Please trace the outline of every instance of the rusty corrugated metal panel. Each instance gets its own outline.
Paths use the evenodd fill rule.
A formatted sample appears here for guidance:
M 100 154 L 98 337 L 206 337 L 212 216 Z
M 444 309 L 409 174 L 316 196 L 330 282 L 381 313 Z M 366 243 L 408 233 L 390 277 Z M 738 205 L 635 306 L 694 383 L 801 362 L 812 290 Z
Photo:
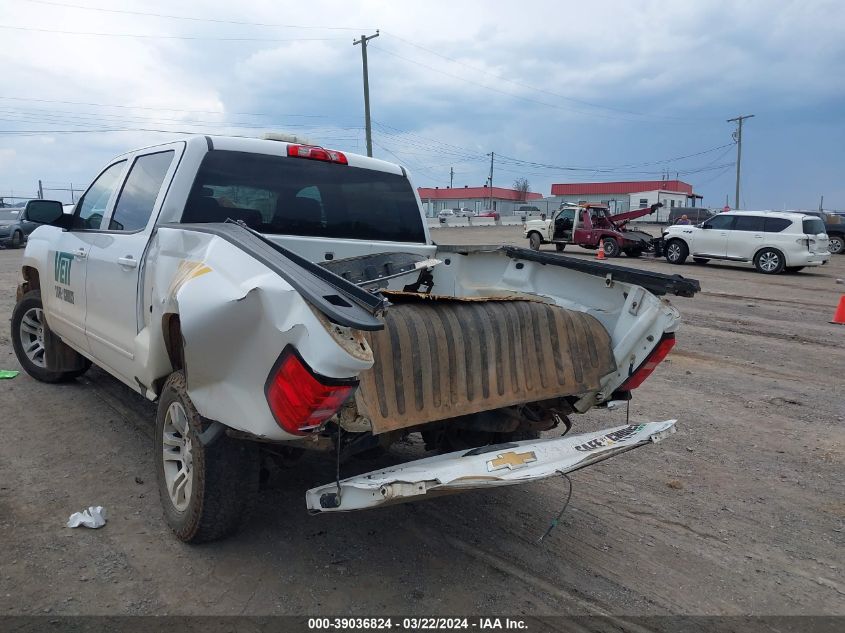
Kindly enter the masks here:
M 386 314 L 384 331 L 366 333 L 375 357 L 374 367 L 360 376 L 361 381 L 357 396 L 358 411 L 372 420 L 374 434 L 409 427 L 423 423 L 517 404 L 568 395 L 579 395 L 598 388 L 600 378 L 616 370 L 609 334 L 596 319 L 586 314 L 532 301 L 490 301 L 479 302 L 438 301 L 393 305 Z

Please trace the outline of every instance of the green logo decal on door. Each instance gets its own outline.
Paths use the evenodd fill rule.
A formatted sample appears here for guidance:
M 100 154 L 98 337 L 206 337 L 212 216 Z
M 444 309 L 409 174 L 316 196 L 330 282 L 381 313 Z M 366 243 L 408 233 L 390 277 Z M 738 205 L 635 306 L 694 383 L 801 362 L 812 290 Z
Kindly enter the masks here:
M 70 279 L 71 267 L 73 260 L 73 255 L 69 253 L 57 251 L 55 255 L 55 282 L 70 286 Z

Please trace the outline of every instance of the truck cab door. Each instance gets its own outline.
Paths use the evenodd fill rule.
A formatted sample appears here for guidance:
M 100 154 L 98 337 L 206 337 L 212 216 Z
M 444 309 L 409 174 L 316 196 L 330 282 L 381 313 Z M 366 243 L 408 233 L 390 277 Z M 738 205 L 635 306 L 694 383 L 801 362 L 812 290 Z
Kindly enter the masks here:
M 85 335 L 87 260 L 93 242 L 112 202 L 126 164 L 124 159 L 108 166 L 91 185 L 75 207 L 70 229 L 61 233 L 56 245 L 55 251 L 51 251 L 49 265 L 53 270 L 42 277 L 42 298 L 49 327 L 66 342 L 80 351 L 89 352 L 88 342 Z M 52 287 L 44 282 L 53 279 Z
M 579 220 L 573 232 L 573 242 L 577 244 L 590 244 L 597 243 L 593 235 L 593 228 L 588 209 L 580 209 L 578 216 Z
M 110 212 L 91 244 L 87 265 L 86 293 L 87 297 L 86 333 L 91 352 L 97 362 L 107 367 L 131 385 L 136 385 L 137 339 L 144 323 L 141 301 L 145 252 L 162 203 L 184 147 L 182 142 L 139 152 L 129 157 L 127 171 Z
M 574 228 L 575 210 L 571 209 L 562 209 L 555 215 L 552 227 L 553 237 L 554 241 L 571 242 Z

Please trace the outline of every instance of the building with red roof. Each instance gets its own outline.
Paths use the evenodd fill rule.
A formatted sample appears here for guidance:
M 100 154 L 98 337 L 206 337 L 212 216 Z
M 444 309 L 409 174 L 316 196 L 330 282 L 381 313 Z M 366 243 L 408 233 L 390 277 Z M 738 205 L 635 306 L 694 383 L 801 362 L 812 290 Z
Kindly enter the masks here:
M 477 213 L 490 209 L 504 215 L 510 215 L 521 206 L 530 205 L 532 200 L 542 199 L 542 194 L 530 192 L 524 195 L 517 190 L 500 187 L 489 187 L 485 185 L 480 187 L 428 188 L 422 187 L 418 188 L 419 195 L 427 214 L 431 217 L 443 209 L 453 209 L 468 208 Z

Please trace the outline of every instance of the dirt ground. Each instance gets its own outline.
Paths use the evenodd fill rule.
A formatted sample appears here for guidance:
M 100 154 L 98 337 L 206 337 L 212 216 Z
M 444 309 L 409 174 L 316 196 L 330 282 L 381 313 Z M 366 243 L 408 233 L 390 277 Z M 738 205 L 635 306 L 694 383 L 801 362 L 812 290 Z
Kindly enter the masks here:
M 162 519 L 155 480 L 152 445 L 154 406 L 96 368 L 75 383 L 58 386 L 40 384 L 24 374 L 0 384 L 0 614 L 333 614 L 338 615 L 421 614 L 614 614 L 623 616 L 671 614 L 845 614 L 845 327 L 828 324 L 845 285 L 845 256 L 837 256 L 828 267 L 769 278 L 746 267 L 719 264 L 673 267 L 662 260 L 617 260 L 627 265 L 699 278 L 703 291 L 693 299 L 672 299 L 685 318 L 674 353 L 636 393 L 630 417 L 637 421 L 678 418 L 678 433 L 658 445 L 646 447 L 573 474 L 574 492 L 561 524 L 542 544 L 537 541 L 565 500 L 566 482 L 555 480 L 489 492 L 477 492 L 353 514 L 308 516 L 303 503 L 306 488 L 333 480 L 331 460 L 317 456 L 303 459 L 298 468 L 274 475 L 251 522 L 239 535 L 225 542 L 196 547 L 176 542 Z M 19 369 L 10 344 L 8 325 L 23 251 L 0 250 L 0 369 Z M 524 243 L 520 227 L 435 229 L 432 236 L 441 243 Z M 99 531 L 64 528 L 68 515 L 92 504 L 108 508 L 109 524 Z M 625 411 L 594 411 L 574 418 L 576 432 L 624 423 Z

